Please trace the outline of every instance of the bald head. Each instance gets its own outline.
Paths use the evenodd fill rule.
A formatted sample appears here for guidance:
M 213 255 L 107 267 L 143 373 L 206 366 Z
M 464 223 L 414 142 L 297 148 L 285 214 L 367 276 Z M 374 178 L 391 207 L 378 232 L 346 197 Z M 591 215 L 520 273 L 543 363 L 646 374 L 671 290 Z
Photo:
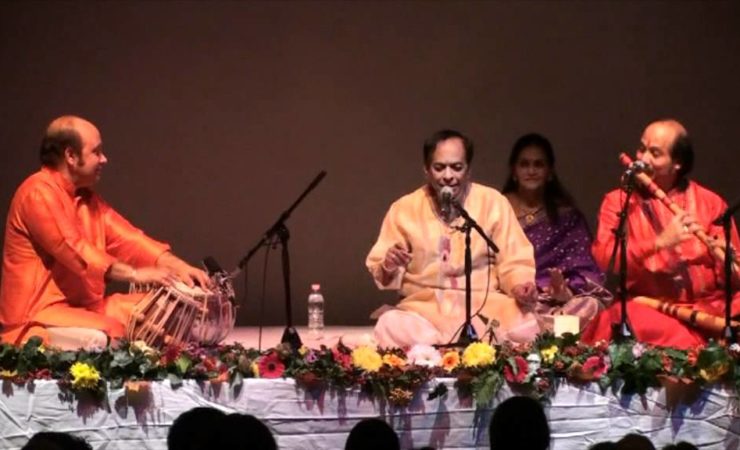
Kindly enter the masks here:
M 680 135 L 686 135 L 688 134 L 685 128 L 681 123 L 674 119 L 660 119 L 662 120 L 657 120 L 649 124 L 645 129 L 654 128 L 663 132 L 664 133 L 668 133 L 676 137 Z
M 54 119 L 47 127 L 43 137 L 40 152 L 40 157 L 42 165 L 55 168 L 59 167 L 63 161 L 65 150 L 69 149 L 74 155 L 80 156 L 84 143 L 85 136 L 91 133 L 98 133 L 96 128 L 91 122 L 79 117 L 70 115 L 66 115 Z

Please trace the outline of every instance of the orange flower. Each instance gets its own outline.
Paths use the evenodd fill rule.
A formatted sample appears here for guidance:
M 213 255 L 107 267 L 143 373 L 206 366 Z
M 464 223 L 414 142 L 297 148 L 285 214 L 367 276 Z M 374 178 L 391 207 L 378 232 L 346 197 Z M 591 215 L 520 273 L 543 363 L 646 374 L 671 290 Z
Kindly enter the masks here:
M 450 372 L 459 366 L 461 361 L 460 354 L 456 351 L 449 351 L 443 355 L 441 364 L 444 369 L 448 372 Z
M 391 367 L 401 367 L 405 365 L 406 361 L 402 358 L 392 353 L 389 353 L 382 356 L 383 363 Z

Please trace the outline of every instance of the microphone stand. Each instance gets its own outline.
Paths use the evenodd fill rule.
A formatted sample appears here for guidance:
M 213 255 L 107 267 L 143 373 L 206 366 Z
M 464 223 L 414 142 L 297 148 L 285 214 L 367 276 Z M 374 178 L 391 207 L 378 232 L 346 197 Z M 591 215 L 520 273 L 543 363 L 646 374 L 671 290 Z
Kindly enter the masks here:
M 486 233 L 468 213 L 457 200 L 451 199 L 451 203 L 464 219 L 464 224 L 459 229 L 465 232 L 465 264 L 464 268 L 466 284 L 465 285 L 465 321 L 458 340 L 454 346 L 459 347 L 465 347 L 473 342 L 479 341 L 479 338 L 472 324 L 472 288 L 471 283 L 472 265 L 471 242 L 471 229 L 475 229 L 478 234 L 482 237 L 488 246 L 494 253 L 498 253 L 499 249 Z
M 630 199 L 633 194 L 636 171 L 628 170 L 625 174 L 626 182 L 625 189 L 627 194 L 621 210 L 618 214 L 619 220 L 617 227 L 612 230 L 615 236 L 614 246 L 607 270 L 608 275 L 607 288 L 613 291 L 615 282 L 614 266 L 616 261 L 617 251 L 619 251 L 619 272 L 617 277 L 618 285 L 616 289 L 621 308 L 621 314 L 620 323 L 612 323 L 612 337 L 616 342 L 621 342 L 634 337 L 634 333 L 629 323 L 627 309 L 627 239 L 626 224 Z
M 731 234 L 732 216 L 740 207 L 740 200 L 727 209 L 722 215 L 713 222 L 713 224 L 722 226 L 725 243 L 724 273 L 725 279 L 724 291 L 725 301 L 725 326 L 723 329 L 722 336 L 727 346 L 737 341 L 737 330 L 731 326 L 731 310 L 733 295 L 733 281 L 734 276 L 733 271 L 734 253 L 731 244 Z
M 292 205 L 280 215 L 276 222 L 267 230 L 259 242 L 239 261 L 237 272 L 243 270 L 248 262 L 258 249 L 264 246 L 269 246 L 276 236 L 282 248 L 282 265 L 285 299 L 285 322 L 286 326 L 281 339 L 281 343 L 288 343 L 295 352 L 303 345 L 300 337 L 293 325 L 292 316 L 292 306 L 290 282 L 290 264 L 288 246 L 288 242 L 290 235 L 289 231 L 285 223 L 293 211 L 302 201 L 321 181 L 326 175 L 326 171 L 321 171 L 308 186 Z

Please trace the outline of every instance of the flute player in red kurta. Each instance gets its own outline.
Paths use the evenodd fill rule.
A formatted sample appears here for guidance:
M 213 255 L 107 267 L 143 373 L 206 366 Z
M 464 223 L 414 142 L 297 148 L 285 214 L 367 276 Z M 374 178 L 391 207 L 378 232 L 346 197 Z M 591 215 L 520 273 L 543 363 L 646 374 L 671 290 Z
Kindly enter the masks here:
M 629 296 L 646 296 L 724 317 L 723 277 L 723 261 L 716 259 L 708 246 L 697 238 L 693 232 L 702 228 L 712 237 L 711 246 L 724 246 L 721 227 L 711 223 L 726 210 L 727 205 L 721 197 L 687 177 L 692 168 L 694 159 L 693 148 L 686 129 L 676 120 L 668 119 L 650 123 L 643 133 L 636 157 L 649 164 L 653 170 L 652 179 L 684 212 L 676 215 L 659 200 L 638 188 L 629 202 L 626 229 L 628 240 L 627 260 L 628 268 L 627 285 Z M 629 321 L 638 340 L 652 344 L 685 348 L 705 343 L 710 334 L 695 328 L 647 306 L 628 301 L 627 305 Z M 614 230 L 626 194 L 620 188 L 607 194 L 601 206 L 597 235 L 592 247 L 595 259 L 602 269 L 606 269 L 614 244 Z M 584 331 L 582 338 L 587 342 L 611 338 L 611 324 L 620 321 L 620 303 L 615 301 L 611 307 L 600 314 Z M 734 249 L 740 248 L 737 230 L 733 222 L 731 240 Z M 735 294 L 732 305 L 732 315 L 740 313 L 740 295 Z

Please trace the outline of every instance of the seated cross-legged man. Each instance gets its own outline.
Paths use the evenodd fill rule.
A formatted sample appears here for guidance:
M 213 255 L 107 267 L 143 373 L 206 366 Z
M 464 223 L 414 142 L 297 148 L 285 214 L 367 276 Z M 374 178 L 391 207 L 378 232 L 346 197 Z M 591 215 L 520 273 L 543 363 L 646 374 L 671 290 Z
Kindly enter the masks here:
M 7 217 L 3 253 L 2 282 L 0 286 L 0 341 L 21 344 L 33 336 L 40 336 L 47 344 L 68 348 L 92 348 L 105 346 L 109 340 L 123 337 L 131 310 L 142 294 L 117 294 L 103 297 L 107 280 L 168 285 L 179 280 L 192 287 L 195 283 L 205 286 L 210 282 L 203 271 L 189 265 L 169 251 L 170 247 L 149 237 L 122 217 L 94 191 L 107 160 L 99 131 L 91 122 L 75 116 L 61 116 L 50 123 L 43 137 L 40 154 L 42 167 L 23 182 L 14 194 Z
M 406 347 L 416 344 L 442 344 L 454 339 L 465 320 L 465 233 L 459 229 L 465 223 L 455 207 L 447 207 L 443 190 L 464 208 L 501 250 L 496 254 L 491 252 L 483 238 L 472 231 L 471 236 L 472 272 L 471 276 L 472 312 L 480 312 L 472 321 L 480 338 L 485 330 L 480 316 L 497 321 L 501 325 L 495 331 L 497 339 L 531 340 L 540 330 L 531 310 L 536 302 L 535 267 L 532 247 L 521 228 L 508 201 L 497 190 L 470 181 L 473 142 L 455 130 L 441 130 L 427 139 L 423 147 L 424 167 L 426 184 L 392 204 L 383 221 L 378 239 L 366 259 L 366 264 L 377 286 L 381 289 L 397 290 L 402 298 L 397 306 L 382 311 L 375 328 L 375 337 L 380 345 Z

